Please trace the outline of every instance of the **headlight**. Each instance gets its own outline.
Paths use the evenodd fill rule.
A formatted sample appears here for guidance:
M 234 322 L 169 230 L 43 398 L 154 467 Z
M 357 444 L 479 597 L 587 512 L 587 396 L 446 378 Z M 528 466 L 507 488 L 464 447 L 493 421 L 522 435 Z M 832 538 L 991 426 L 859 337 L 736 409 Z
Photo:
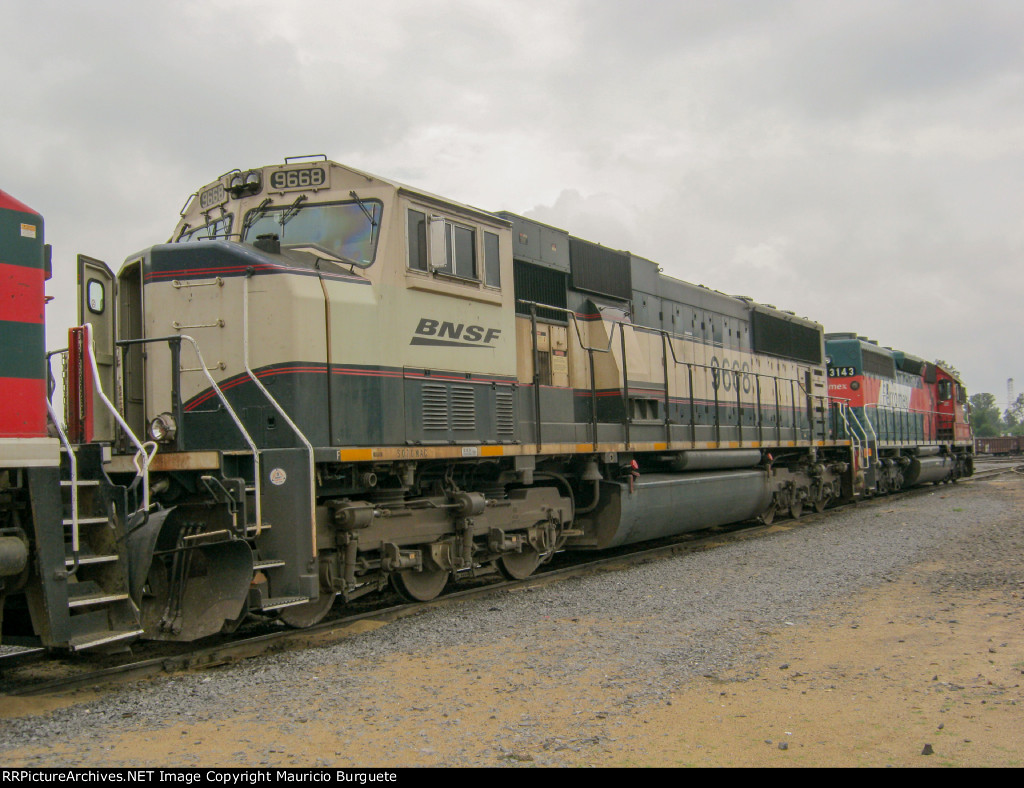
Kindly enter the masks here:
M 149 429 L 149 434 L 152 439 L 159 443 L 168 443 L 174 440 L 176 433 L 176 423 L 172 416 L 168 413 L 162 413 L 156 417 L 150 422 Z
M 258 193 L 261 189 L 261 172 L 257 169 L 244 172 L 237 172 L 232 175 L 226 188 L 229 193 L 236 199 Z

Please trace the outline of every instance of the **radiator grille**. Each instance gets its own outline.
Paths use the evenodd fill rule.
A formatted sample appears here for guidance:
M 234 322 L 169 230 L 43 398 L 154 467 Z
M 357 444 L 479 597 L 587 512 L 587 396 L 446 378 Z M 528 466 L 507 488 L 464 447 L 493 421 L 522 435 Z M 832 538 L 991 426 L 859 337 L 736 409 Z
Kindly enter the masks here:
M 630 257 L 628 253 L 621 252 L 574 237 L 570 237 L 570 253 L 572 284 L 575 289 L 602 294 L 628 301 L 632 296 Z
M 530 308 L 520 303 L 520 301 L 530 301 L 564 309 L 567 307 L 566 275 L 561 272 L 515 260 L 513 272 L 517 314 L 529 316 Z M 559 310 L 546 309 L 538 306 L 536 315 L 540 318 L 565 322 L 567 318 L 566 314 Z
M 822 363 L 821 345 L 822 336 L 820 327 L 813 327 L 755 310 L 752 314 L 752 330 L 753 338 L 752 345 L 755 352 L 764 353 L 785 358 L 790 358 L 814 364 Z

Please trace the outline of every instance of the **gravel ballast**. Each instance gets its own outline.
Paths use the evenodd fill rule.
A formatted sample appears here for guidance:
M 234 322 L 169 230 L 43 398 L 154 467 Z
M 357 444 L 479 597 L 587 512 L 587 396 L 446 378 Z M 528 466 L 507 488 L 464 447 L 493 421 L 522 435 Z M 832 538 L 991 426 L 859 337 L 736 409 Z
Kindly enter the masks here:
M 672 693 L 694 678 L 749 671 L 767 656 L 764 634 L 783 627 L 808 625 L 830 615 L 830 608 L 866 588 L 899 579 L 909 565 L 941 557 L 952 570 L 935 575 L 934 593 L 1022 586 L 1021 561 L 1007 565 L 1005 556 L 1024 553 L 1024 535 L 1010 495 L 985 483 L 937 487 L 904 499 L 875 501 L 821 517 L 807 527 L 781 528 L 763 537 L 629 568 L 448 605 L 345 639 L 328 647 L 256 659 L 234 666 L 113 689 L 99 698 L 41 715 L 0 718 L 0 754 L 53 741 L 75 744 L 56 759 L 44 750 L 25 756 L 25 765 L 146 764 L 141 754 L 107 749 L 111 731 L 151 730 L 229 720 L 259 707 L 277 742 L 302 734 L 306 722 L 334 717 L 345 732 L 376 731 L 383 739 L 402 726 L 404 714 L 384 711 L 380 700 L 414 663 L 441 654 L 467 654 L 465 670 L 451 677 L 451 687 L 423 687 L 421 706 L 446 710 L 436 716 L 436 727 L 418 730 L 427 759 L 449 729 L 465 736 L 479 713 L 508 727 L 502 746 L 466 746 L 437 760 L 436 765 L 475 765 L 507 745 L 506 760 L 514 763 L 517 744 L 538 736 L 527 719 L 512 725 L 501 717 L 501 692 L 525 692 L 536 686 L 562 685 L 582 706 L 601 702 L 607 708 L 587 709 L 601 719 L 653 704 L 670 704 Z M 501 663 L 508 685 L 494 688 L 493 708 L 475 709 L 460 701 L 454 687 Z M 274 745 L 241 739 L 236 744 L 234 766 L 281 763 Z M 183 765 L 210 764 L 199 746 Z M 534 760 L 542 766 L 562 763 L 556 753 Z M 336 753 L 326 752 L 319 765 L 337 764 Z M 570 754 L 583 745 L 566 743 Z

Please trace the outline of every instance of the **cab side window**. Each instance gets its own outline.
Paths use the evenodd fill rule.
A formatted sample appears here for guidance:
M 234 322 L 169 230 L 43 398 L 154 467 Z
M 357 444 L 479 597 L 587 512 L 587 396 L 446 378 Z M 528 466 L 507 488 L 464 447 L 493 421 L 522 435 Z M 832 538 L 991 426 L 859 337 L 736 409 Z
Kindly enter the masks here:
M 408 267 L 415 270 L 428 271 L 427 232 L 427 216 L 422 212 L 409 209 L 408 214 L 408 246 L 409 252 Z
M 478 279 L 476 265 L 475 231 L 470 228 L 445 221 L 445 236 L 447 271 L 457 277 L 465 279 Z
M 500 273 L 499 240 L 496 234 L 484 231 L 485 284 L 494 287 L 500 287 Z
M 500 274 L 499 235 L 440 216 L 428 215 L 425 211 L 409 208 L 407 214 L 408 269 L 436 273 L 497 288 L 501 285 Z M 443 255 L 441 243 L 443 237 Z

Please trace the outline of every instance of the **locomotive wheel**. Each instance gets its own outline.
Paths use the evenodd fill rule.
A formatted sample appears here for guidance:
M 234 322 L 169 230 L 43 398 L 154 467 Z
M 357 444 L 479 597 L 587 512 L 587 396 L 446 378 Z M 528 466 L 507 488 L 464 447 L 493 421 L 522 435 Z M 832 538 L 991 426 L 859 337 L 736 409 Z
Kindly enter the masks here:
M 408 570 L 391 573 L 390 578 L 393 586 L 400 595 L 409 601 L 430 601 L 439 595 L 449 580 L 450 574 L 446 569 L 418 571 Z
M 321 589 L 319 599 L 300 605 L 295 605 L 282 609 L 279 615 L 280 619 L 293 628 L 304 628 L 312 626 L 319 622 L 325 617 L 332 607 L 336 596 L 336 592 L 326 592 Z
M 531 546 L 525 545 L 520 553 L 507 553 L 498 558 L 495 563 L 500 573 L 508 580 L 522 580 L 532 574 L 540 563 L 540 554 Z

